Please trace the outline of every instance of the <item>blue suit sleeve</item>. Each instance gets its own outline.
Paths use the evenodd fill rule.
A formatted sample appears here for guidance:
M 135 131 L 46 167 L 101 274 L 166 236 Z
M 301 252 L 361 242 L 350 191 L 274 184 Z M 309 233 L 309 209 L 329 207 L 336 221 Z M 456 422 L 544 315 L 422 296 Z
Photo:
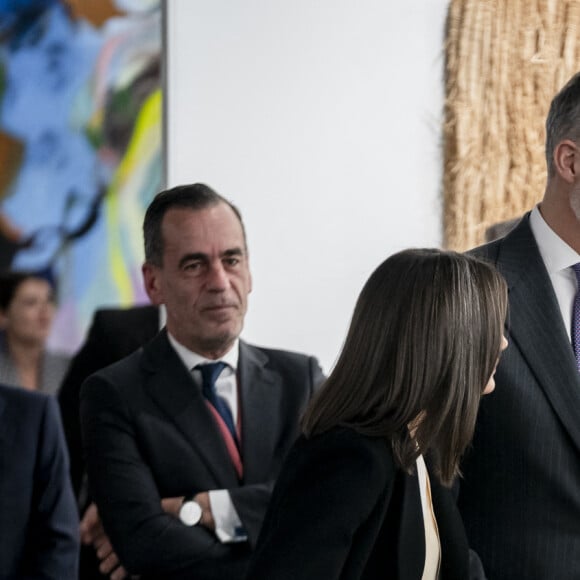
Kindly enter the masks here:
M 42 578 L 60 580 L 67 578 L 74 579 L 78 574 L 79 534 L 79 523 L 77 510 L 70 481 L 68 458 L 57 401 L 52 397 L 47 397 L 41 418 L 38 434 L 39 439 L 36 465 L 34 477 L 34 505 L 31 513 L 30 532 L 26 562 L 25 578 Z

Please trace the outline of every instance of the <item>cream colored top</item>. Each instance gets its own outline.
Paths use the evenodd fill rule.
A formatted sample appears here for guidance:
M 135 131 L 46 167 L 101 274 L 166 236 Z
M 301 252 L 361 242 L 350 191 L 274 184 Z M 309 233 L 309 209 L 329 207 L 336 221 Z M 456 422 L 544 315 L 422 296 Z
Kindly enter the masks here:
M 416 461 L 420 492 L 425 533 L 425 564 L 422 576 L 422 580 L 437 580 L 439 576 L 439 570 L 441 555 L 441 550 L 437 524 L 433 508 L 429 478 L 425 463 L 421 454 Z

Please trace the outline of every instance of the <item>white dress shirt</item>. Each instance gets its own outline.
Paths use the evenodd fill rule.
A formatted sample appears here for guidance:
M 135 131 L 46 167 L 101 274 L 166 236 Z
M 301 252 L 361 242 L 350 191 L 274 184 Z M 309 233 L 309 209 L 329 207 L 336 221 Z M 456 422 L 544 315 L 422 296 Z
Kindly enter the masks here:
M 580 261 L 580 255 L 567 244 L 551 229 L 542 216 L 537 206 L 532 211 L 530 217 L 530 227 L 536 241 L 542 258 L 553 286 L 568 336 L 571 341 L 571 327 L 574 300 L 578 287 L 576 276 L 571 267 Z
M 228 490 L 210 490 L 209 495 L 210 504 L 216 528 L 214 533 L 222 543 L 229 543 L 245 541 L 247 536 L 230 496 Z M 238 415 L 238 401 L 236 372 L 238 364 L 239 350 L 239 343 L 237 339 L 232 347 L 224 356 L 219 359 L 228 365 L 218 377 L 215 385 L 217 394 L 226 401 L 230 408 L 235 426 L 237 425 Z M 191 351 L 181 344 L 168 332 L 168 340 L 188 370 L 192 373 L 193 379 L 201 391 L 202 385 L 201 371 L 194 368 L 200 364 L 218 362 L 203 357 Z

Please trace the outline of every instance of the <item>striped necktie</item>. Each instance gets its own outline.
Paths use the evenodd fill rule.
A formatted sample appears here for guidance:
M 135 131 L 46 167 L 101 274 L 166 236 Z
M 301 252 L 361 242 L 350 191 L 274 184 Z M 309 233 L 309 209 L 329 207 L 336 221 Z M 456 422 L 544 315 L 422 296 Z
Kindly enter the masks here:
M 237 433 L 230 408 L 226 400 L 217 394 L 215 383 L 221 372 L 227 367 L 226 363 L 220 361 L 218 362 L 198 365 L 194 367 L 201 371 L 202 379 L 202 391 L 204 396 L 215 409 L 222 419 L 237 445 L 238 443 Z
M 578 283 L 578 289 L 574 299 L 571 332 L 572 343 L 577 363 L 577 367 L 580 371 L 580 262 L 571 266 L 576 276 Z

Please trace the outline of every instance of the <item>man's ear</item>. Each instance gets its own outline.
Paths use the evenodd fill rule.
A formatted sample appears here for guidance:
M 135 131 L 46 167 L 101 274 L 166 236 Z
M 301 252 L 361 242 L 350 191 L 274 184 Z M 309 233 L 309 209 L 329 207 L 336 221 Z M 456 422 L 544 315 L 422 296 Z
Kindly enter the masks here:
M 160 284 L 158 273 L 158 267 L 146 262 L 142 266 L 142 272 L 145 290 L 152 304 L 159 305 L 163 303 L 163 295 Z
M 554 151 L 554 164 L 557 172 L 563 180 L 569 183 L 574 183 L 580 175 L 580 152 L 577 146 L 572 140 L 567 139 L 559 142 Z

